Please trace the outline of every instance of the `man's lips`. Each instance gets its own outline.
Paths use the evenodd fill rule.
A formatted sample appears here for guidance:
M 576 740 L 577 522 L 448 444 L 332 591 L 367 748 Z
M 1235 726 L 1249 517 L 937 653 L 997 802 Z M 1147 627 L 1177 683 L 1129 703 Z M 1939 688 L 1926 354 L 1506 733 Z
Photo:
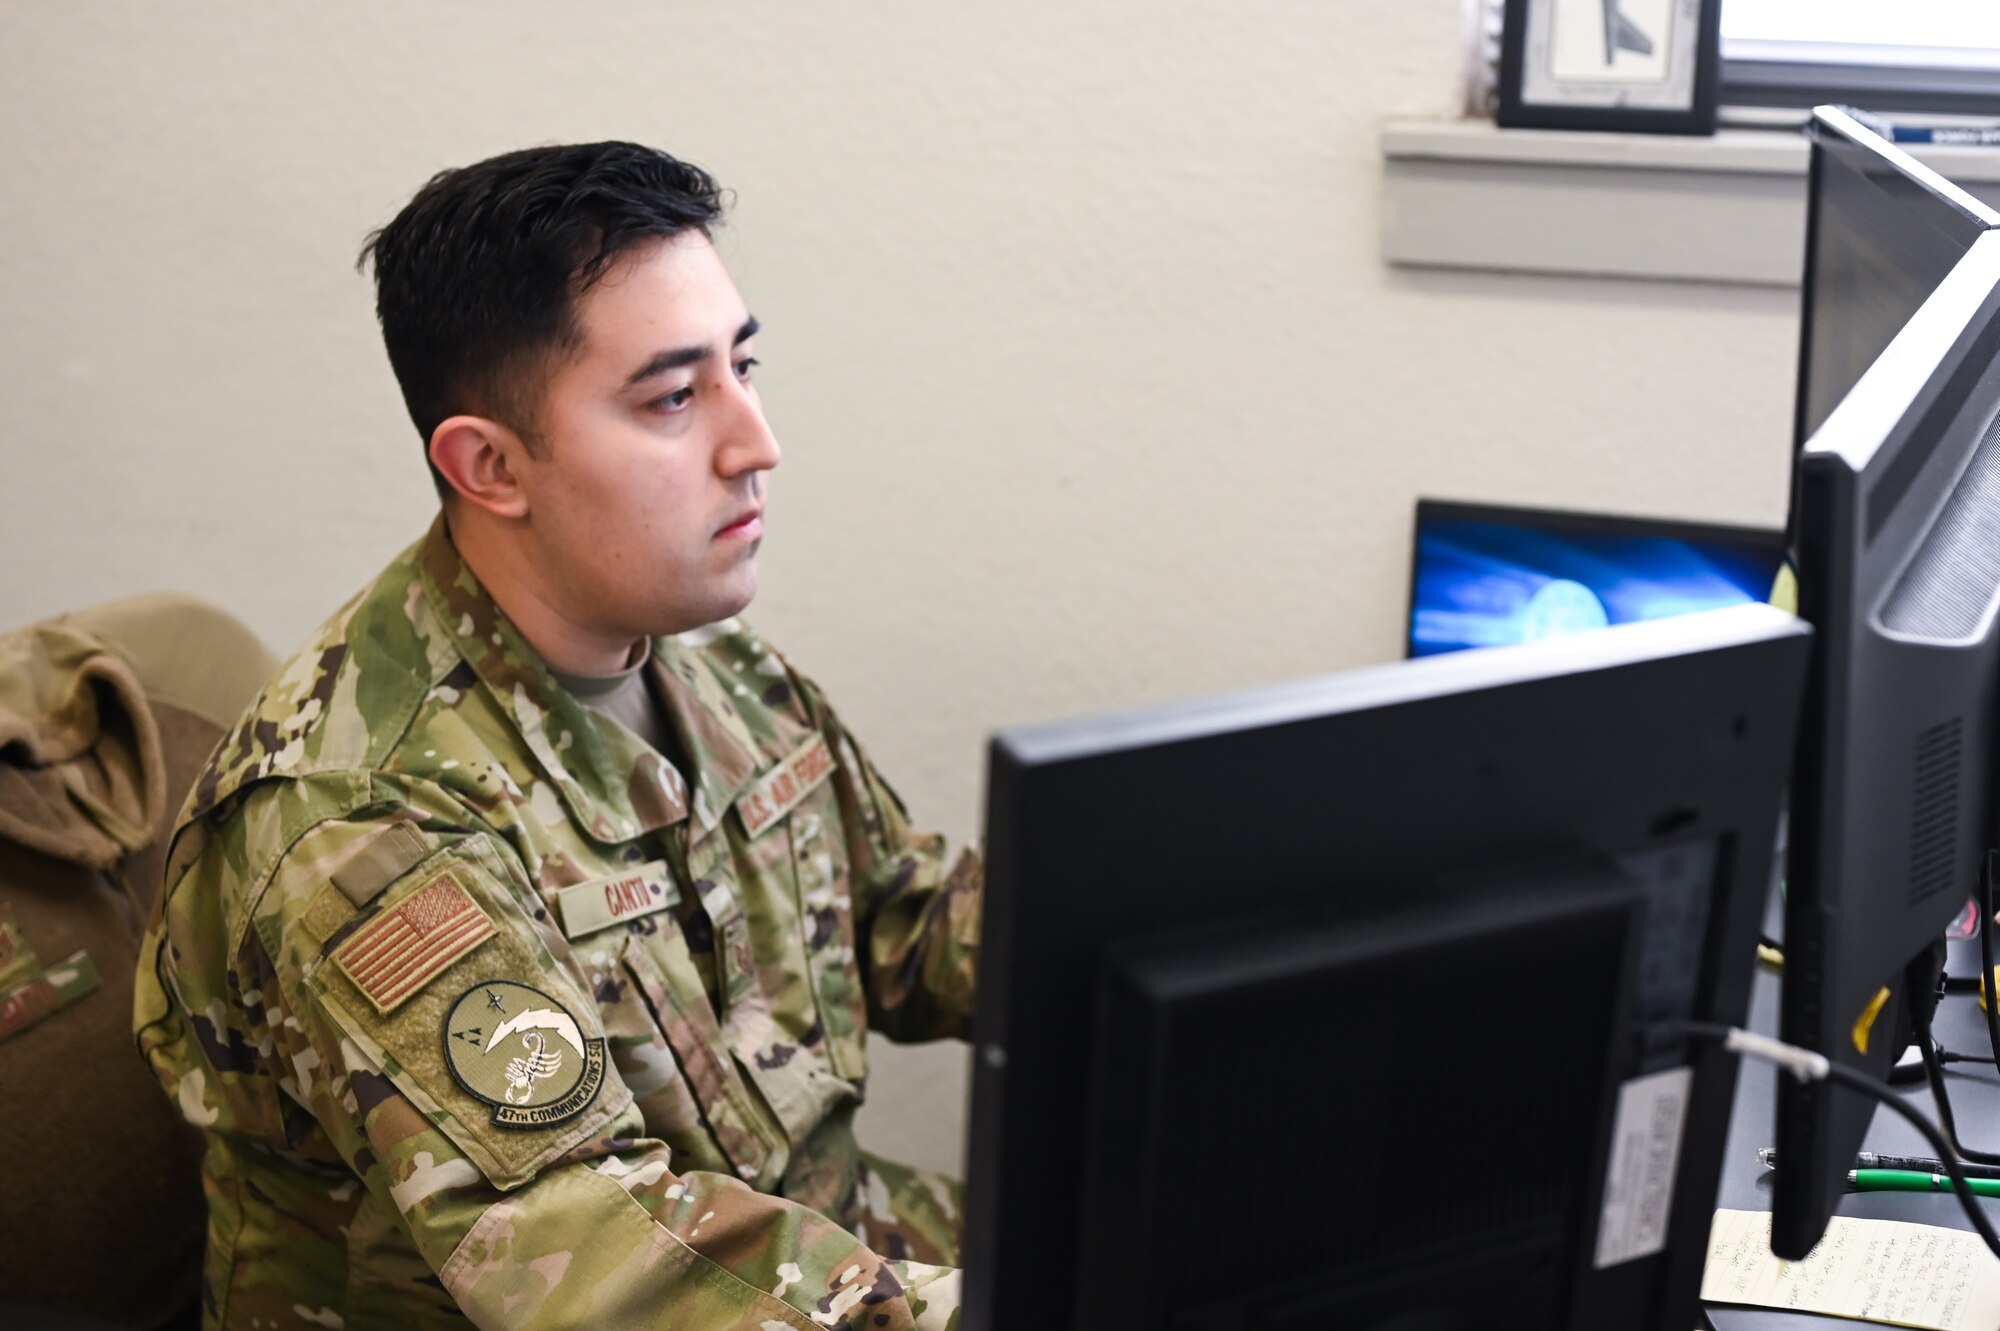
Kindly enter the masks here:
M 763 510 L 761 506 L 745 513 L 715 533 L 718 538 L 731 537 L 753 537 L 760 536 L 762 531 L 761 515 Z

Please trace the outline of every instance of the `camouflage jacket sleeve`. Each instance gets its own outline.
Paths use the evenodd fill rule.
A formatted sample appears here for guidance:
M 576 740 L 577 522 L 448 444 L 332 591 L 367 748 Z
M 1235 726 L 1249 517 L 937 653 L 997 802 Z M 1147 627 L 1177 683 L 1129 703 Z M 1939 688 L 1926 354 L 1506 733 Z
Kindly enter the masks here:
M 968 1036 L 973 1011 L 984 869 L 978 852 L 969 846 L 949 861 L 943 836 L 912 831 L 905 807 L 831 709 L 818 687 L 793 671 L 807 706 L 834 747 L 840 807 L 853 870 L 853 911 L 859 965 L 864 980 L 871 1028 L 899 1042 Z
M 142 964 L 154 971 L 165 1013 L 141 1024 L 140 1043 L 187 1115 L 227 1142 L 353 1177 L 327 1192 L 351 1198 L 358 1177 L 381 1225 L 404 1228 L 444 1289 L 479 1327 L 894 1328 L 948 1329 L 956 1320 L 957 1272 L 883 1258 L 823 1215 L 714 1172 L 675 1173 L 667 1146 L 650 1138 L 604 1042 L 622 1038 L 611 1009 L 599 1010 L 559 932 L 536 924 L 537 898 L 509 845 L 493 833 L 439 825 L 404 806 L 377 820 L 303 818 L 286 790 L 261 789 L 201 846 L 162 902 Z M 385 887 L 367 881 L 391 838 L 405 846 Z M 290 847 L 261 869 L 249 847 L 275 842 Z M 350 1247 L 369 1225 L 342 1223 Z M 232 927 L 228 901 L 250 903 Z M 329 1307 L 354 1294 L 327 1290 Z

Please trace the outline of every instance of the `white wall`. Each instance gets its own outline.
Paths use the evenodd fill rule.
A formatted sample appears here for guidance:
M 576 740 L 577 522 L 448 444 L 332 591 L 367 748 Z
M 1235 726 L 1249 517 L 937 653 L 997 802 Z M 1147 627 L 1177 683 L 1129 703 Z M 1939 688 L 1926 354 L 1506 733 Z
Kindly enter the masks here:
M 1457 0 L 1096 0 L 1083 4 L 484 3 L 262 5 L 183 2 L 0 6 L 0 485 L 0 626 L 149 587 L 189 589 L 235 609 L 276 646 L 287 649 L 426 523 L 435 501 L 374 329 L 371 285 L 352 268 L 359 242 L 435 170 L 531 143 L 625 136 L 704 164 L 740 195 L 724 253 L 763 324 L 761 386 L 787 457 L 775 480 L 757 622 L 830 691 L 923 820 L 960 838 L 978 829 L 984 738 L 994 727 L 1318 673 L 1398 653 L 1412 501 L 1419 493 L 1772 524 L 1782 517 L 1796 294 L 1773 290 L 1389 270 L 1377 257 L 1378 121 L 1457 111 Z M 878 1146 L 938 1165 L 957 1162 L 961 1055 L 882 1059 L 870 1132 Z

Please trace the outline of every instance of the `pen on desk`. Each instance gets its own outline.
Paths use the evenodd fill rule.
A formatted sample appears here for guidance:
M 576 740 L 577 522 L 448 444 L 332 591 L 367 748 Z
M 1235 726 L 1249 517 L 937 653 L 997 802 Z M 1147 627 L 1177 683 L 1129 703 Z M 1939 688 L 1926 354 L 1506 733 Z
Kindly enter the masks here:
M 1848 1172 L 1849 1187 L 1857 1191 L 1955 1191 L 1955 1184 L 1945 1174 L 1899 1170 L 1861 1169 Z M 1975 1196 L 2000 1198 L 2000 1179 L 1968 1178 L 1967 1183 L 1968 1190 Z
M 1932 1158 L 1857 1152 L 1852 1163 L 1855 1169 L 1901 1170 L 1922 1173 L 1947 1174 L 1943 1161 Z M 1961 1162 L 1960 1168 L 1965 1177 L 1977 1179 L 2000 1179 L 2000 1167 Z M 1767 1167 L 1776 1168 L 1777 1152 L 1773 1146 L 1758 1149 L 1757 1155 L 1760 1162 Z

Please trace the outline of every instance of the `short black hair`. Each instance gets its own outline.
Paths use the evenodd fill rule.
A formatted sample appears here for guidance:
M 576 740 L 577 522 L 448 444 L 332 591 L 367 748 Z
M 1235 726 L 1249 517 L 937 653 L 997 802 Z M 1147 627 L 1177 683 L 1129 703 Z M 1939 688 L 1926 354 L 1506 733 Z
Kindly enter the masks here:
M 696 231 L 708 237 L 725 212 L 725 196 L 711 175 L 664 152 L 625 141 L 529 148 L 439 173 L 386 225 L 366 238 L 357 267 L 373 262 L 378 314 L 387 352 L 412 420 L 426 446 L 440 422 L 463 412 L 503 422 L 536 448 L 539 400 L 555 355 L 582 345 L 574 305 L 622 252 L 646 240 Z M 441 497 L 449 485 L 432 469 Z

